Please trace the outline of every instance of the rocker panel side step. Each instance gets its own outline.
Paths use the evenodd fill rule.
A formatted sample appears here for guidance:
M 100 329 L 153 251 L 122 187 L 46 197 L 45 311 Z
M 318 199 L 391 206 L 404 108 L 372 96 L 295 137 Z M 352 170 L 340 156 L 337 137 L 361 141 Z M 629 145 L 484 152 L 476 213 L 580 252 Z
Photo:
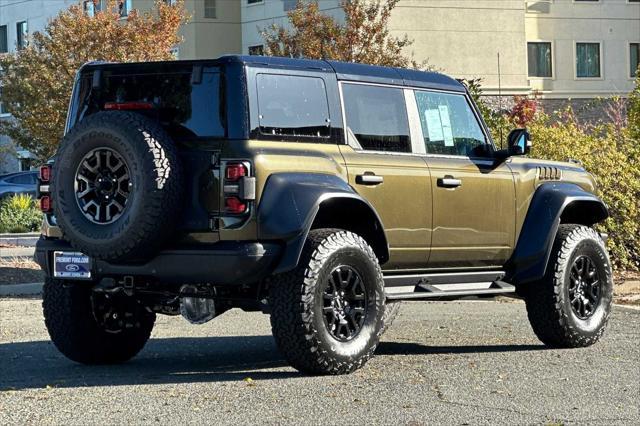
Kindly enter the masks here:
M 404 274 L 400 275 L 384 274 L 385 288 L 395 287 L 414 286 L 424 284 L 436 285 L 441 284 L 453 284 L 489 282 L 499 281 L 505 276 L 505 272 L 501 270 L 494 270 L 490 271 L 458 272 L 418 274 Z
M 504 294 L 514 294 L 516 289 L 513 285 L 499 280 L 491 282 L 461 283 L 457 284 L 451 283 L 437 285 L 425 284 L 421 284 L 414 286 L 407 286 L 386 288 L 385 293 L 388 300 L 403 300 L 426 299 L 453 300 L 460 298 L 472 296 L 488 296 Z

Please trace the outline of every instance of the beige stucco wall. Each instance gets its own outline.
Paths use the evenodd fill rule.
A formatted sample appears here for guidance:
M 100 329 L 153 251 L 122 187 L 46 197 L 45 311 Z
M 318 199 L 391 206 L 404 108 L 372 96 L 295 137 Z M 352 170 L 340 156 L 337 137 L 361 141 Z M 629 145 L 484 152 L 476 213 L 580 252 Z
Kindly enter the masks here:
M 597 2 L 575 2 L 571 0 L 556 0 L 550 1 L 529 1 L 529 10 L 526 14 L 526 41 L 552 41 L 553 77 L 549 79 L 530 79 L 531 89 L 541 90 L 544 97 L 593 97 L 627 93 L 633 89 L 633 81 L 629 76 L 629 42 L 640 42 L 640 3 L 630 3 L 626 0 L 601 0 Z M 601 42 L 602 77 L 598 79 L 579 79 L 575 77 L 575 42 Z
M 519 93 L 527 91 L 526 70 L 525 32 L 524 25 L 525 6 L 523 0 L 487 0 L 483 1 L 447 0 L 402 0 L 392 14 L 390 25 L 393 34 L 397 36 L 407 35 L 415 42 L 410 48 L 417 60 L 427 59 L 429 64 L 456 78 L 482 78 L 485 92 L 490 93 L 498 90 L 498 53 L 500 57 L 500 82 L 504 93 Z
M 178 46 L 178 59 L 194 59 L 215 58 L 225 54 L 241 54 L 241 31 L 240 20 L 241 0 L 216 0 L 216 19 L 204 18 L 204 0 L 185 0 L 185 6 L 192 19 L 180 29 L 180 33 L 185 40 Z M 132 0 L 132 7 L 141 10 L 150 10 L 155 0 Z
M 262 45 L 264 42 L 259 33 L 260 30 L 268 27 L 273 24 L 282 25 L 287 25 L 285 6 L 285 1 L 281 0 L 264 0 L 261 2 L 253 4 L 248 4 L 246 0 L 237 0 L 242 2 L 241 10 L 242 22 L 242 53 L 247 55 L 249 46 Z M 325 13 L 333 16 L 339 19 L 343 19 L 343 13 L 340 7 L 341 0 L 323 0 L 319 2 L 320 9 Z

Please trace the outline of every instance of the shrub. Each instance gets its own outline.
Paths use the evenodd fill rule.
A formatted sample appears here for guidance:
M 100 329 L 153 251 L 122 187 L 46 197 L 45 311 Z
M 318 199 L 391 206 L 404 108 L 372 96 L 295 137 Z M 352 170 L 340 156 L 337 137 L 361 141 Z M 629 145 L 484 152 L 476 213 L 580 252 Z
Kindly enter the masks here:
M 640 74 L 636 79 L 635 89 L 629 96 L 626 107 L 628 114 L 625 119 L 620 100 L 611 99 L 612 107 L 605 111 L 608 121 L 595 125 L 581 125 L 570 108 L 551 114 L 540 111 L 535 99 L 517 98 L 511 111 L 493 111 L 481 98 L 480 82 L 476 80 L 466 82 L 470 93 L 478 105 L 497 145 L 501 147 L 500 134 L 505 138 L 510 129 L 524 125 L 528 127 L 533 139 L 532 157 L 559 161 L 578 160 L 597 180 L 599 195 L 609 208 L 610 218 L 596 227 L 609 235 L 608 245 L 614 267 L 638 270 L 640 266 L 640 168 Z
M 35 201 L 31 196 L 24 194 L 18 194 L 5 199 L 0 205 L 0 232 L 30 232 L 38 230 L 42 221 L 42 215 Z
M 544 114 L 538 114 L 528 127 L 533 139 L 532 157 L 563 161 L 570 158 L 580 161 L 586 170 L 593 174 L 597 181 L 599 195 L 609 208 L 610 218 L 596 228 L 608 233 L 610 237 L 607 243 L 614 266 L 619 268 L 638 269 L 640 265 L 640 207 L 638 203 L 640 196 L 640 172 L 637 142 L 630 138 L 627 132 L 618 132 L 614 124 L 601 124 L 596 126 L 582 127 L 576 121 L 570 109 L 562 114 L 562 119 Z

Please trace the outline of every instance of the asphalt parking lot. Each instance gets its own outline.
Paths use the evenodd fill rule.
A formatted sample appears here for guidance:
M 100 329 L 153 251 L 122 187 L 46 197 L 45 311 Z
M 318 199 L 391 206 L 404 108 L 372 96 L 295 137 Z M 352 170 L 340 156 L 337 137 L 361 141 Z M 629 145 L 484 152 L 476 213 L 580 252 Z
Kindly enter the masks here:
M 486 302 L 404 303 L 393 327 L 384 335 L 375 358 L 353 375 L 336 377 L 306 377 L 287 366 L 277 351 L 271 334 L 267 315 L 231 311 L 204 326 L 191 326 L 180 318 L 160 317 L 151 340 L 138 357 L 125 365 L 89 367 L 67 361 L 49 342 L 42 318 L 39 299 L 0 299 L 0 424 L 51 423 L 59 424 L 222 423 L 355 424 L 587 424 L 640 424 L 640 311 L 617 307 L 603 340 L 589 349 L 547 350 L 538 342 L 528 326 L 523 303 Z

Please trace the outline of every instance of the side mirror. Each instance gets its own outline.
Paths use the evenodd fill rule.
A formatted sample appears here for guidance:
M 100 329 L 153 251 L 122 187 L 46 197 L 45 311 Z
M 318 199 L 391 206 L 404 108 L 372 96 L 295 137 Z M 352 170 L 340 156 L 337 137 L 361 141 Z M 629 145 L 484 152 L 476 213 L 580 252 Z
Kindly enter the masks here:
M 531 141 L 529 132 L 525 129 L 514 129 L 509 133 L 508 138 L 508 149 L 509 155 L 524 155 L 528 154 L 531 148 Z

